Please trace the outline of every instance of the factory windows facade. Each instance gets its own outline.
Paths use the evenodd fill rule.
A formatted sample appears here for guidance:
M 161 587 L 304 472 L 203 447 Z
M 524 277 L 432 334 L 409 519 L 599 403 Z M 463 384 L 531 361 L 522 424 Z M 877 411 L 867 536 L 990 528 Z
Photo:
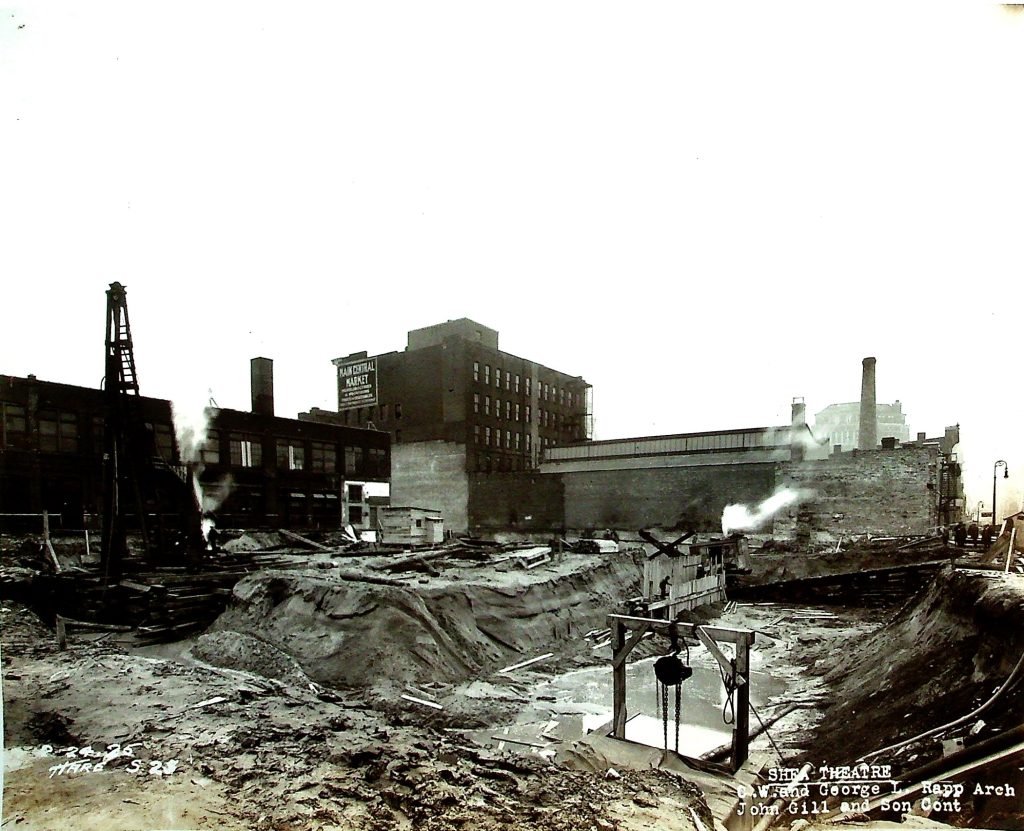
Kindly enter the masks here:
M 38 414 L 39 448 L 40 452 L 49 453 L 78 453 L 78 438 L 77 415 L 71 412 L 51 410 L 39 410 Z
M 310 470 L 317 472 L 332 473 L 336 472 L 337 462 L 337 454 L 336 447 L 330 443 L 319 441 L 311 441 L 310 466 Z
M 258 468 L 262 466 L 262 446 L 259 437 L 242 434 L 232 433 L 229 439 L 230 465 L 234 467 L 251 468 Z
M 276 443 L 277 469 L 282 470 L 303 470 L 305 457 L 303 444 L 285 439 L 278 439 Z

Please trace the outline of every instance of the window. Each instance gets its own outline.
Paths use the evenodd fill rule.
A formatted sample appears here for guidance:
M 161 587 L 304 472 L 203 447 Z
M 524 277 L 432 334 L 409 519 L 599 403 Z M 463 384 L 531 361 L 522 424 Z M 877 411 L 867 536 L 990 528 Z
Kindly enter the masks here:
M 401 443 L 402 441 L 402 431 L 400 430 L 396 430 L 394 436 L 395 434 L 395 442 L 397 443 Z
M 490 365 L 485 365 L 484 370 L 484 381 L 485 385 L 490 385 L 491 371 Z
M 0 402 L 0 447 L 14 447 L 23 445 L 27 429 L 26 412 L 24 406 L 11 403 Z M 102 430 L 100 436 L 100 444 L 102 444 Z
M 510 372 L 506 371 L 505 376 L 505 386 L 506 390 L 511 389 L 511 377 L 512 377 Z
M 505 414 L 506 420 L 511 420 L 512 414 L 512 403 L 510 399 L 505 402 Z
M 529 432 L 525 434 L 526 448 L 527 452 L 532 451 L 532 436 Z
M 549 394 L 549 387 L 548 383 L 544 383 L 542 390 L 542 396 L 544 400 L 548 400 Z
M 531 423 L 531 405 L 527 404 L 525 408 L 525 423 Z
M 505 432 L 505 448 L 507 449 L 511 448 L 511 431 L 507 430 Z
M 480 365 L 478 361 L 473 361 L 473 380 L 478 383 L 480 379 Z
M 473 393 L 473 413 L 480 413 L 480 395 L 477 393 Z
M 495 367 L 495 387 L 500 389 L 501 383 L 501 379 L 502 369 Z
M 517 432 L 515 435 L 515 449 L 520 451 L 521 447 L 521 433 Z
M 77 415 L 71 412 L 60 412 L 53 410 L 40 410 L 38 418 L 39 440 L 39 451 L 47 452 L 75 453 L 78 449 L 78 438 Z M 14 420 L 16 424 L 24 421 L 15 416 Z
M 480 444 L 480 425 L 474 425 L 474 444 Z
M 565 389 L 561 388 L 559 391 L 559 402 L 561 405 L 565 405 Z
M 520 421 L 520 415 L 521 413 L 520 408 L 520 404 L 516 402 L 515 407 L 515 421 Z
M 330 443 L 318 441 L 311 442 L 310 466 L 310 470 L 320 472 L 335 473 L 337 464 L 337 452 L 335 446 Z
M 526 393 L 527 397 L 531 397 L 532 379 L 529 377 L 527 377 L 525 382 L 526 386 Z
M 502 403 L 500 399 L 495 399 L 495 417 L 500 420 L 501 419 Z
M 387 404 L 382 404 L 380 410 L 381 408 L 381 420 L 384 421 L 388 420 L 390 416 L 390 406 Z
M 365 453 L 366 467 L 366 476 L 372 476 L 385 477 L 389 475 L 389 465 L 388 454 L 386 450 L 382 448 L 367 448 Z
M 230 463 L 233 467 L 257 468 L 262 466 L 262 447 L 259 437 L 242 434 L 230 434 L 229 441 Z
M 350 502 L 363 502 L 363 486 L 359 484 L 347 484 L 347 500 Z
M 277 439 L 276 446 L 277 470 L 302 470 L 304 467 L 304 446 L 296 440 Z
M 361 525 L 363 521 L 363 509 L 361 505 L 350 505 L 348 511 L 348 524 L 355 525 Z
M 491 443 L 491 438 L 492 428 L 488 426 L 485 429 L 485 444 L 489 446 Z
M 402 407 L 401 403 L 397 403 L 394 405 L 395 417 L 396 420 L 400 420 L 402 417 Z
M 490 406 L 491 400 L 489 395 L 486 395 L 484 399 L 484 415 L 490 415 Z
M 518 374 L 515 375 L 514 390 L 516 394 L 520 394 L 520 384 L 521 376 Z

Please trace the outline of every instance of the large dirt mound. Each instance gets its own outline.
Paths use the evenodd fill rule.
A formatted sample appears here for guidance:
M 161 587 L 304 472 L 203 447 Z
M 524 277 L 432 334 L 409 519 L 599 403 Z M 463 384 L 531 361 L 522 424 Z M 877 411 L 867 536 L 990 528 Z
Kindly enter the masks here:
M 467 578 L 458 574 L 397 587 L 344 579 L 326 572 L 260 572 L 237 583 L 230 608 L 214 623 L 214 631 L 231 630 L 252 635 L 293 657 L 313 680 L 329 686 L 367 686 L 388 681 L 398 683 L 461 680 L 497 666 L 551 650 L 554 643 L 604 625 L 607 613 L 620 610 L 621 600 L 637 593 L 640 573 L 631 555 L 615 555 L 614 559 L 594 555 L 567 557 L 558 564 L 528 572 L 489 573 Z

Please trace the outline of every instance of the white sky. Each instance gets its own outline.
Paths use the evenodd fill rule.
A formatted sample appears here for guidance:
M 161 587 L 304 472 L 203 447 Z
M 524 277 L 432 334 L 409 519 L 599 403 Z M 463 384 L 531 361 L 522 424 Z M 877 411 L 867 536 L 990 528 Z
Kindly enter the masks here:
M 465 316 L 501 331 L 501 348 L 592 382 L 598 438 L 787 423 L 792 396 L 805 396 L 809 413 L 859 396 L 861 357 L 878 357 L 878 401 L 902 400 L 912 434 L 960 422 L 970 501 L 991 500 L 992 462 L 1005 458 L 1012 474 L 999 488 L 1019 499 L 1024 470 L 1021 430 L 1021 258 L 1024 253 L 1024 14 L 979 4 L 448 3 L 185 3 L 28 5 L 0 10 L 0 275 L 0 372 L 97 387 L 103 372 L 104 291 L 114 279 L 126 284 L 142 392 L 179 400 L 213 395 L 222 407 L 249 408 L 249 357 L 274 358 L 277 413 L 336 406 L 332 358 L 363 349 L 375 353 L 404 348 L 406 330 Z

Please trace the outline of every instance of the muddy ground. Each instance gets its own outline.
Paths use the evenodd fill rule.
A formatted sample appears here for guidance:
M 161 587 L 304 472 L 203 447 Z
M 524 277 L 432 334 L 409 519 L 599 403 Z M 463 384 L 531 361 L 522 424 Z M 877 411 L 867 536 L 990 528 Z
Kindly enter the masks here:
M 175 645 L 136 647 L 118 634 L 73 634 L 68 650 L 58 652 L 53 631 L 21 604 L 5 600 L 1 607 L 5 732 L 4 828 L 486 829 L 502 827 L 556 829 L 720 828 L 727 790 L 696 771 L 649 769 L 659 752 L 633 770 L 556 727 L 520 746 L 490 740 L 527 712 L 542 711 L 555 723 L 564 718 L 543 693 L 543 682 L 570 669 L 609 662 L 610 651 L 588 636 L 617 601 L 634 593 L 635 563 L 595 560 L 559 561 L 525 574 L 468 576 L 464 570 L 412 577 L 404 594 L 391 586 L 328 580 L 323 571 L 259 573 L 236 587 L 234 603 L 208 634 Z M 1003 577 L 987 598 L 980 578 L 951 577 L 903 609 L 812 609 L 774 604 L 738 604 L 701 610 L 697 620 L 756 630 L 754 669 L 766 668 L 786 686 L 751 717 L 751 728 L 792 704 L 798 705 L 752 743 L 752 755 L 767 767 L 794 767 L 809 759 L 836 762 L 954 714 L 1006 674 L 1017 636 L 998 628 L 1020 608 L 1021 587 Z M 1015 803 L 996 800 L 963 813 L 978 827 L 1019 828 Z M 554 657 L 509 674 L 497 670 L 548 651 Z M 988 718 L 989 729 L 1000 729 L 1016 716 L 998 711 Z M 660 649 L 646 640 L 636 657 Z

